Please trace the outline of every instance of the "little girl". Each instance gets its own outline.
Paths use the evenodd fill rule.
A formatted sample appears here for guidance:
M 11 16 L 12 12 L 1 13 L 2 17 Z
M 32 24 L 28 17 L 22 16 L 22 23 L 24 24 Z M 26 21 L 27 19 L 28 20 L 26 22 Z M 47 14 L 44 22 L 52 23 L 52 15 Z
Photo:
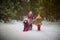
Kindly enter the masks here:
M 24 22 L 24 27 L 23 31 L 26 32 L 24 31 L 28 31 L 28 24 L 29 26 L 28 22 L 28 18 L 27 17 L 25 18 L 23 24 Z

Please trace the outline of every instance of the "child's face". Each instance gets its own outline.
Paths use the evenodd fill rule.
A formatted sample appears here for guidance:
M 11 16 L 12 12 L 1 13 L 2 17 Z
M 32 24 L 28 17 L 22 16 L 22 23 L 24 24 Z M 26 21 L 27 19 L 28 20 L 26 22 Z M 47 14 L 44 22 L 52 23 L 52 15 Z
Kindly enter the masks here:
M 27 22 L 26 20 L 25 23 Z

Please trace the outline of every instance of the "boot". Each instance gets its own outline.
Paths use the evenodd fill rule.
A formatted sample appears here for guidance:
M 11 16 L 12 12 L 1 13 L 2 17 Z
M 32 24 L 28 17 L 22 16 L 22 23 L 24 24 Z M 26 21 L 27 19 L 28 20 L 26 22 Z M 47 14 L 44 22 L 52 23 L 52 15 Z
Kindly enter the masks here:
M 37 24 L 38 31 L 40 31 L 40 26 L 41 28 L 40 23 L 38 26 Z

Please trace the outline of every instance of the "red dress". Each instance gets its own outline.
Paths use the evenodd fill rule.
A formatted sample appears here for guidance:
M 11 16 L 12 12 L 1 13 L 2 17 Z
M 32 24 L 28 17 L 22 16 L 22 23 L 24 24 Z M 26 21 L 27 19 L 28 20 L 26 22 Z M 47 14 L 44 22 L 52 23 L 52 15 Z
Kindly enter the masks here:
M 28 19 L 32 18 L 33 20 L 33 14 L 29 14 L 27 15 Z
M 28 31 L 28 20 L 24 20 L 24 27 L 23 31 Z
M 27 16 L 29 20 L 29 28 L 30 26 L 29 31 L 31 29 L 32 31 L 32 26 L 33 14 L 31 13 L 32 14 L 28 14 Z

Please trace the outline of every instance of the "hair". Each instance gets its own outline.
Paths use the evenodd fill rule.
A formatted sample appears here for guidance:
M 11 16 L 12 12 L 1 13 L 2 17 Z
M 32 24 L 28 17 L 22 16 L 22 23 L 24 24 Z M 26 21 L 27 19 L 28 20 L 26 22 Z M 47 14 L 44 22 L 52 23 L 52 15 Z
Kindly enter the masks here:
M 32 11 L 30 11 L 29 14 L 32 14 Z

